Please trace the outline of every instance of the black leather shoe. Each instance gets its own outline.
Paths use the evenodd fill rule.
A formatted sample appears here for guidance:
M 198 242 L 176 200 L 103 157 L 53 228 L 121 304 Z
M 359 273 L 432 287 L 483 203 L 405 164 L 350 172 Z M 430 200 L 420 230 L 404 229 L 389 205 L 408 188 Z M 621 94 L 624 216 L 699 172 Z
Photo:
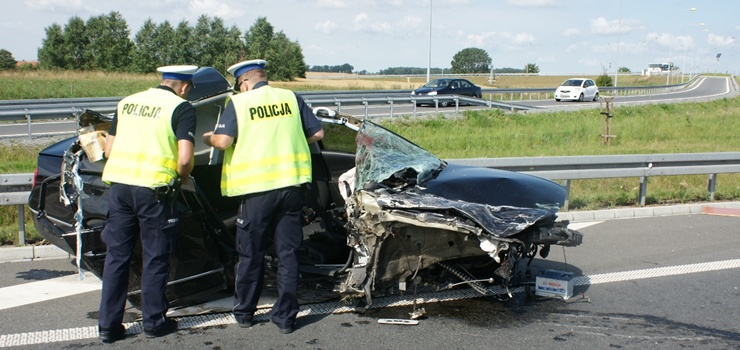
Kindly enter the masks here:
M 112 329 L 106 329 L 98 328 L 99 332 L 99 338 L 102 342 L 107 343 L 112 343 L 125 337 L 125 328 L 123 325 L 119 325 L 119 326 Z
M 173 320 L 174 319 L 167 318 L 165 322 L 158 328 L 153 330 L 144 330 L 145 338 L 154 338 L 164 336 L 170 334 L 178 330 L 178 325 L 177 321 Z
M 240 321 L 238 320 L 237 322 L 240 328 L 250 328 L 252 327 L 254 323 L 252 319 L 250 317 L 249 319 L 245 319 Z
M 274 322 L 273 322 L 278 328 L 278 332 L 281 334 L 289 334 L 293 332 L 294 330 L 294 325 L 288 325 L 282 326 Z

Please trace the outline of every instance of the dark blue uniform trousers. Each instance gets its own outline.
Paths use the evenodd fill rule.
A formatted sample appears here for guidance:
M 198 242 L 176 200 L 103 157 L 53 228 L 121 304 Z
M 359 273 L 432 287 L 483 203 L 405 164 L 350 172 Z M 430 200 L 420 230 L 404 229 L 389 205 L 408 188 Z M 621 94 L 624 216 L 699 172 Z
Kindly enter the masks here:
M 281 328 L 293 326 L 299 310 L 297 291 L 299 275 L 299 263 L 297 253 L 303 238 L 301 219 L 304 200 L 300 187 L 290 187 L 254 194 L 247 195 L 243 198 L 237 218 L 237 250 L 239 257 L 235 270 L 236 274 L 234 316 L 238 322 L 252 319 L 263 287 L 265 267 L 264 262 L 265 252 L 269 246 L 269 238 L 274 236 L 274 244 L 278 259 L 277 283 L 278 297 L 271 311 L 271 320 Z
M 177 230 L 177 218 L 166 201 L 158 201 L 153 190 L 148 188 L 121 184 L 112 184 L 109 193 L 109 209 L 106 225 L 102 233 L 102 239 L 107 246 L 107 252 L 105 261 L 99 319 L 100 328 L 106 330 L 114 329 L 122 324 L 128 288 L 130 260 L 137 240 L 141 239 L 143 262 L 141 285 L 141 306 L 143 317 L 143 329 L 154 330 L 163 324 L 168 307 L 165 291 L 169 270 L 169 258 L 174 248 Z

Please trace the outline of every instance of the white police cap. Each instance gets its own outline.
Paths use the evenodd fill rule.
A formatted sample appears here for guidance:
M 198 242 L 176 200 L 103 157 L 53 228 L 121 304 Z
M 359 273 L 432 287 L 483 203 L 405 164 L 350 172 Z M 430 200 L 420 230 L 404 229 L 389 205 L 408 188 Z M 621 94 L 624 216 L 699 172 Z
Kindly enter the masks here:
M 227 69 L 227 72 L 235 77 L 239 77 L 242 74 L 248 71 L 255 69 L 264 69 L 267 64 L 267 61 L 263 59 L 253 59 L 255 60 L 243 61 L 233 65 Z
M 192 80 L 194 73 L 198 70 L 198 66 L 192 65 L 171 65 L 157 68 L 157 71 L 161 72 L 163 79 L 170 79 L 175 80 L 188 81 Z

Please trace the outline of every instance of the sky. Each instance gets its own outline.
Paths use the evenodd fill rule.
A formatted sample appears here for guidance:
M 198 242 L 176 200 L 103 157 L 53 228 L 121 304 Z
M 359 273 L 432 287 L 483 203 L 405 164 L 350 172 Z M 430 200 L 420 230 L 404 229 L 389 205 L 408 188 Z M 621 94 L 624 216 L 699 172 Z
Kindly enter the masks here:
M 86 21 L 91 17 L 118 11 L 127 22 L 132 39 L 148 18 L 158 24 L 168 20 L 174 26 L 184 20 L 194 27 L 200 15 L 222 18 L 227 27 L 235 25 L 245 32 L 261 17 L 265 17 L 273 27 L 301 45 L 307 65 L 352 65 L 356 71 L 376 72 L 389 67 L 421 67 L 420 74 L 426 74 L 426 67 L 449 68 L 455 54 L 466 48 L 481 48 L 491 57 L 494 68 L 523 68 L 528 63 L 537 64 L 541 74 L 563 75 L 612 73 L 620 66 L 638 73 L 650 63 L 672 62 L 689 73 L 698 72 L 740 73 L 740 4 L 733 0 L 615 0 L 608 1 L 562 0 L 2 0 L 0 19 L 0 48 L 10 51 L 16 60 L 36 60 L 47 27 L 55 23 L 63 27 L 75 15 Z

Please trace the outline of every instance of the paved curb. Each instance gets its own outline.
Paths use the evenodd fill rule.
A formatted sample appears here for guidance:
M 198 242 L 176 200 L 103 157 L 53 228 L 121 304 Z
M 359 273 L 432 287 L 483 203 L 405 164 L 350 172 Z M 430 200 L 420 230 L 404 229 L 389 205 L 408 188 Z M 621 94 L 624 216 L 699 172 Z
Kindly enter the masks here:
M 53 245 L 47 245 L 39 246 L 29 245 L 29 246 L 5 248 L 0 248 L 0 263 L 18 261 L 31 261 L 39 259 L 48 259 L 71 258 L 72 256 L 64 250 Z
M 709 202 L 705 203 L 667 206 L 610 209 L 604 210 L 559 212 L 558 215 L 559 220 L 568 220 L 573 223 L 577 222 L 600 221 L 646 217 L 652 217 L 693 214 L 701 214 L 703 213 L 712 214 L 711 211 L 704 211 L 708 207 L 713 208 L 736 209 L 740 210 L 740 202 Z M 0 263 L 18 261 L 32 261 L 38 259 L 48 259 L 71 258 L 73 257 L 62 249 L 52 245 L 45 245 L 43 246 L 30 246 L 6 248 L 0 248 Z
M 679 205 L 650 207 L 628 208 L 623 208 L 602 210 L 584 211 L 559 212 L 557 217 L 561 220 L 568 220 L 572 222 L 603 221 L 617 219 L 623 219 L 647 217 L 653 217 L 677 215 L 696 214 L 701 214 L 705 212 L 704 208 L 710 207 L 715 208 L 740 209 L 740 202 L 708 202 L 702 203 Z

